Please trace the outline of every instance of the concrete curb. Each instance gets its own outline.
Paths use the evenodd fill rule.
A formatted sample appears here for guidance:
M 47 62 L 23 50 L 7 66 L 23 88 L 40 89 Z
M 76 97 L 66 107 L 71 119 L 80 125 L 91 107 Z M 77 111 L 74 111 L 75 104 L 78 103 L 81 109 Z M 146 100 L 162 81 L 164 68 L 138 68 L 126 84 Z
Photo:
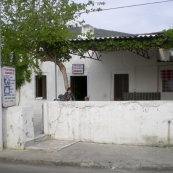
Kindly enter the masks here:
M 0 162 L 4 162 L 19 163 L 25 164 L 42 165 L 47 165 L 64 166 L 74 166 L 79 167 L 94 168 L 98 168 L 123 170 L 160 170 L 173 170 L 173 165 L 168 165 L 156 164 L 148 165 L 140 163 L 140 165 L 132 166 L 133 165 L 119 166 L 115 166 L 115 163 L 109 162 L 102 162 L 84 161 L 79 162 L 67 161 L 56 161 L 38 160 L 32 160 L 26 159 L 14 158 L 4 157 L 0 157 Z

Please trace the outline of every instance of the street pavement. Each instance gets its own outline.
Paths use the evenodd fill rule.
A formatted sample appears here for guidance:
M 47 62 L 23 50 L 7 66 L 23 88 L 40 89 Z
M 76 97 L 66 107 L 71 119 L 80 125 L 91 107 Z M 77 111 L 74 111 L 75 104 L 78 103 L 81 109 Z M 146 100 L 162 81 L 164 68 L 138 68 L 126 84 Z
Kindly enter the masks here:
M 93 168 L 102 168 L 116 170 L 162 170 L 173 170 L 173 148 L 166 148 L 134 146 L 117 145 L 109 144 L 100 144 L 94 143 L 78 142 L 71 145 L 71 143 L 67 142 L 58 141 L 54 141 L 53 145 L 50 145 L 46 142 L 40 142 L 40 146 L 37 142 L 36 144 L 28 149 L 32 150 L 5 150 L 0 153 L 0 162 L 4 161 L 11 163 L 21 163 L 45 165 L 68 166 L 73 166 Z M 53 148 L 45 148 L 45 144 Z M 51 140 L 48 142 L 52 143 Z M 44 144 L 43 147 L 41 144 Z M 55 148 L 55 144 L 57 145 Z
M 160 173 L 160 171 L 151 171 L 147 170 L 143 171 L 129 171 L 125 170 L 109 169 L 99 169 L 89 168 L 73 167 L 55 166 L 31 165 L 21 164 L 7 163 L 1 162 L 0 165 L 0 172 L 3 173 Z M 172 173 L 172 171 L 161 171 L 161 173 Z

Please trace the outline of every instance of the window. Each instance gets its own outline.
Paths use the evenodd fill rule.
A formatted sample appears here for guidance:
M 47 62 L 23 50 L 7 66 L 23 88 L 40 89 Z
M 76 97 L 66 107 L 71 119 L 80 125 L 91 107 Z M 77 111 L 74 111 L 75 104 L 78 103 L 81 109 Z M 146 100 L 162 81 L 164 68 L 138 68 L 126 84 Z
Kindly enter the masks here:
M 162 92 L 173 92 L 173 80 L 163 80 L 162 83 Z
M 161 71 L 162 85 L 162 92 L 173 92 L 173 70 L 163 70 Z
M 45 75 L 40 77 L 38 76 L 36 76 L 36 96 L 37 98 L 40 97 L 43 99 L 47 99 L 47 89 L 46 80 L 46 76 Z

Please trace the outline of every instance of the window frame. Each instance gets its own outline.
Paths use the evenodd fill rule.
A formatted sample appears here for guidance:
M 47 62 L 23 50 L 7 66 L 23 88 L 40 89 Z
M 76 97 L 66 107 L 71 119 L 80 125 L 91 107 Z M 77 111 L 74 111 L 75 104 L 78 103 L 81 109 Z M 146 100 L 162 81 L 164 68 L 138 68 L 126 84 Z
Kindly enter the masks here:
M 171 80 L 162 80 L 162 88 L 161 88 L 163 93 L 173 93 L 173 80 L 169 79 Z M 165 82 L 172 82 L 171 87 L 170 85 L 171 91 L 168 91 L 168 88 L 170 87 L 164 87 L 164 85 L 169 85 L 164 83 Z M 165 89 L 163 88 L 167 88 L 167 90 Z
M 35 99 L 37 99 L 46 100 L 47 98 L 47 75 L 42 75 L 41 77 L 42 79 L 41 84 L 42 82 L 41 88 L 42 86 L 42 95 L 40 98 L 38 95 L 39 84 L 38 81 L 39 77 L 37 74 L 35 77 Z M 45 89 L 46 86 L 46 91 Z

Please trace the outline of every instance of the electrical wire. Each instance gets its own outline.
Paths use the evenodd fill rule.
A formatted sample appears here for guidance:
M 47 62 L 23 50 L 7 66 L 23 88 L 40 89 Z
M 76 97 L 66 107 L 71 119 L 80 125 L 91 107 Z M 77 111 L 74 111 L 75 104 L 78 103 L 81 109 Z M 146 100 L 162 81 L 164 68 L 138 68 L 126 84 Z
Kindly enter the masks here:
M 169 2 L 173 2 L 173 0 L 168 0 L 164 1 L 161 1 L 157 2 L 159 1 L 150 3 L 136 4 L 127 6 L 123 6 L 110 8 L 104 9 L 99 9 L 102 11 L 100 12 L 105 11 L 114 10 L 126 8 L 129 8 L 141 6 L 151 5 L 163 3 Z M 92 10 L 87 12 L 85 11 L 78 13 L 75 14 L 82 14 L 87 13 L 96 12 L 98 11 L 92 11 Z
M 114 10 L 122 9 L 127 8 L 137 7 L 142 6 L 151 5 L 163 3 L 169 2 L 173 2 L 173 0 L 167 0 L 163 1 L 160 1 L 148 3 L 138 4 L 130 5 L 126 6 L 122 6 L 110 8 L 101 9 L 101 7 L 99 12 L 105 11 Z M 86 14 L 96 12 L 98 12 L 97 10 L 88 10 L 86 11 L 75 13 L 77 15 Z M 68 15 L 72 15 L 70 13 L 68 14 L 65 15 L 67 16 Z M 99 2 L 94 2 L 97 3 Z M 61 14 L 60 16 L 62 16 Z

